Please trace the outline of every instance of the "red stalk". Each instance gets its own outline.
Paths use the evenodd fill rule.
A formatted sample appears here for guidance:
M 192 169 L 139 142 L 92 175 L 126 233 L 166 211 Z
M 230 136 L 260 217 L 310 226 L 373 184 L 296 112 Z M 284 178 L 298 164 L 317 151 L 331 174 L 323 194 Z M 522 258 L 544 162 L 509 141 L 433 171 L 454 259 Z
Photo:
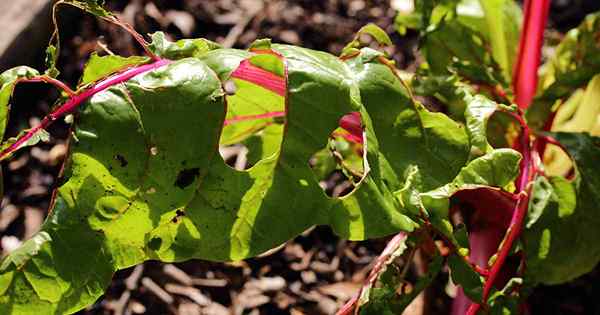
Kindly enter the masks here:
M 550 0 L 525 0 L 524 23 L 520 39 L 518 59 L 514 69 L 513 86 L 515 93 L 515 101 L 522 110 L 527 109 L 530 105 L 536 93 L 538 78 L 538 70 L 541 59 L 541 50 L 543 43 L 543 37 L 550 6 Z M 517 114 L 510 114 L 518 121 L 522 128 L 519 142 L 515 147 L 524 155 L 520 165 L 520 170 L 516 185 L 516 191 L 519 197 L 514 209 L 508 229 L 498 250 L 495 262 L 491 267 L 489 274 L 485 280 L 482 301 L 471 304 L 467 311 L 467 315 L 475 315 L 482 307 L 481 303 L 486 303 L 493 286 L 498 282 L 502 270 L 509 255 L 514 243 L 520 235 L 528 207 L 531 190 L 530 184 L 536 173 L 535 162 L 532 157 L 532 151 L 529 127 L 524 120 L 521 113 Z
M 286 96 L 286 83 L 284 78 L 273 73 L 251 64 L 249 60 L 243 60 L 240 64 L 238 68 L 231 74 L 231 77 L 241 79 L 250 82 L 254 83 L 264 88 L 276 93 L 281 96 Z
M 541 49 L 543 42 L 543 37 L 550 5 L 550 0 L 526 0 L 524 6 L 524 23 L 520 40 L 518 57 L 513 76 L 513 85 L 515 93 L 515 101 L 521 109 L 527 109 L 536 93 L 538 77 L 537 73 L 541 57 Z
M 225 120 L 224 122 L 224 126 L 225 126 L 239 122 L 243 121 L 254 120 L 262 119 L 279 117 L 283 117 L 285 116 L 285 112 L 281 111 L 275 111 L 273 112 L 269 112 L 262 114 L 253 115 L 237 116 L 230 119 Z
M 365 290 L 374 285 L 380 274 L 384 271 L 389 259 L 402 244 L 407 237 L 406 233 L 400 232 L 393 237 L 388 243 L 380 255 L 376 260 L 374 265 L 363 285 L 357 294 L 344 305 L 335 315 L 348 315 L 352 314 L 357 315 L 360 308 L 360 298 Z
M 485 278 L 490 277 L 490 271 L 488 267 L 488 260 L 496 253 L 509 226 L 513 212 L 518 196 L 501 190 L 497 188 L 478 188 L 459 191 L 451 197 L 458 201 L 458 205 L 467 205 L 475 211 L 467 217 L 468 234 L 470 247 L 469 261 L 472 265 L 473 269 Z M 464 315 L 472 303 L 470 299 L 464 294 L 463 290 L 459 287 L 455 298 L 452 305 L 452 314 L 460 315 Z M 500 273 L 500 280 L 504 280 L 511 270 L 504 268 Z
M 126 81 L 142 73 L 156 69 L 170 63 L 171 60 L 161 59 L 153 63 L 143 65 L 128 69 L 123 72 L 110 77 L 95 84 L 91 87 L 79 93 L 74 95 L 65 103 L 56 109 L 44 118 L 39 125 L 31 129 L 25 134 L 17 139 L 17 141 L 0 153 L 0 161 L 5 159 L 11 154 L 20 148 L 38 132 L 43 129 L 45 129 L 58 119 L 71 112 L 90 97 L 111 87 Z
M 506 234 L 497 253 L 497 257 L 490 270 L 489 275 L 485 280 L 483 293 L 481 302 L 486 302 L 493 287 L 500 274 L 513 245 L 520 235 L 525 217 L 528 209 L 529 197 L 531 190 L 530 184 L 535 174 L 535 166 L 532 159 L 532 150 L 530 140 L 530 130 L 526 123 L 520 114 L 510 114 L 517 119 L 522 128 L 520 139 L 519 148 L 523 156 L 520 166 L 520 170 L 516 185 L 516 193 L 519 197 L 513 211 L 512 217 Z M 481 307 L 481 303 L 474 303 L 468 308 L 467 315 L 473 315 L 477 314 Z
M 48 76 L 35 76 L 37 77 L 28 78 L 30 79 L 25 78 L 17 80 L 17 84 L 20 83 L 46 83 L 50 84 L 63 91 L 70 97 L 74 97 L 77 93 L 74 91 L 64 83 L 63 82 Z

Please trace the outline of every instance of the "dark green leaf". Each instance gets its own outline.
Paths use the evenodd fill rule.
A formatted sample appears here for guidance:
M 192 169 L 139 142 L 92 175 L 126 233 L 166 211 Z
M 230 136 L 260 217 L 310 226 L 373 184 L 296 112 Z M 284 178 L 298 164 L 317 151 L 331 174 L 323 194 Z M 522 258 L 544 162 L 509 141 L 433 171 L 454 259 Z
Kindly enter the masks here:
M 560 177 L 541 178 L 536 181 L 530 204 L 530 210 L 525 233 L 525 247 L 528 267 L 525 279 L 529 284 L 541 283 L 548 284 L 557 284 L 569 281 L 592 270 L 600 260 L 600 248 L 597 244 L 600 237 L 600 231 L 597 227 L 600 223 L 597 214 L 597 206 L 600 202 L 600 178 L 597 165 L 600 154 L 600 138 L 592 137 L 587 134 L 569 133 L 559 133 L 555 136 L 567 149 L 574 161 L 576 168 L 576 177 L 572 182 Z
M 450 274 L 452 278 L 453 283 L 459 285 L 463 288 L 465 295 L 469 297 L 474 302 L 481 301 L 483 290 L 483 280 L 471 267 L 464 259 L 456 254 L 452 254 L 448 259 L 448 264 L 451 270 Z

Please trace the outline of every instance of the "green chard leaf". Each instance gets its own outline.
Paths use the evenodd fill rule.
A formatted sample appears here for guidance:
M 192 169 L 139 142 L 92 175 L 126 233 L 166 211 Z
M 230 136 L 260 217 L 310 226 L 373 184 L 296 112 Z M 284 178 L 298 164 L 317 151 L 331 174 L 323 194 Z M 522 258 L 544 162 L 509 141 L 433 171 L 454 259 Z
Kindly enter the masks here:
M 272 49 L 283 58 L 265 57 L 258 53 L 230 50 L 207 51 L 194 58 L 184 58 L 142 74 L 93 96 L 81 107 L 74 125 L 74 136 L 64 174 L 64 184 L 59 187 L 49 216 L 34 242 L 40 246 L 25 247 L 5 258 L 0 275 L 4 295 L 0 301 L 1 312 L 50 314 L 73 312 L 93 302 L 108 284 L 113 272 L 147 260 L 178 261 L 194 258 L 214 260 L 237 260 L 257 255 L 293 237 L 314 224 L 330 224 L 341 237 L 358 240 L 412 230 L 418 226 L 393 192 L 404 187 L 431 189 L 454 179 L 469 156 L 469 139 L 464 128 L 442 114 L 429 112 L 410 98 L 410 94 L 380 53 L 365 48 L 354 58 L 343 61 L 329 54 L 285 45 L 272 45 Z M 224 122 L 230 112 L 252 113 L 265 93 L 279 91 L 273 86 L 259 94 L 255 82 L 235 73 L 245 61 L 275 76 L 285 75 L 285 129 L 273 130 L 273 136 L 265 136 L 267 128 L 260 133 L 262 150 L 254 166 L 244 171 L 235 170 L 226 165 L 217 151 Z M 317 152 L 326 146 L 341 117 L 352 112 L 360 112 L 364 132 L 364 173 L 353 192 L 341 198 L 329 198 L 324 194 L 307 162 Z M 107 61 L 120 65 L 129 63 L 121 59 L 95 57 L 88 67 L 97 67 Z M 223 87 L 228 80 L 235 80 L 239 88 L 230 96 Z M 282 92 L 271 97 L 274 107 L 283 104 Z M 99 71 L 87 77 L 92 80 L 105 75 Z M 421 176 L 413 185 L 410 173 Z
M 13 68 L 0 74 L 0 144 L 1 142 L 0 149 L 7 145 L 3 142 L 8 121 L 10 110 L 9 102 L 14 90 L 15 86 L 20 78 L 29 78 L 38 75 L 38 72 L 34 69 L 24 66 Z M 2 172 L 0 167 L 0 199 L 3 195 L 4 187 Z
M 182 39 L 175 42 L 172 42 L 168 40 L 163 32 L 156 32 L 151 35 L 152 41 L 148 47 L 150 51 L 158 56 L 169 59 L 180 59 L 188 57 L 199 57 L 209 51 L 216 49 L 221 48 L 219 44 L 202 38 L 196 39 Z
M 453 283 L 460 285 L 464 291 L 465 295 L 473 301 L 481 301 L 483 290 L 483 280 L 471 267 L 465 260 L 457 254 L 452 254 L 448 259 L 448 265 L 451 271 L 450 273 L 452 278 Z
M 576 179 L 568 180 L 562 177 L 539 177 L 534 185 L 526 227 L 524 234 L 528 268 L 525 277 L 526 283 L 530 285 L 541 283 L 552 285 L 567 282 L 592 270 L 600 261 L 600 247 L 596 245 L 600 235 L 600 231 L 597 227 L 600 223 L 597 212 L 600 201 L 600 178 L 597 165 L 600 154 L 600 139 L 584 133 L 556 133 L 556 138 L 567 150 L 574 162 L 576 170 Z
M 34 69 L 24 66 L 8 69 L 0 75 L 0 141 L 4 139 L 4 135 L 8 120 L 9 114 L 9 102 L 18 80 L 22 78 L 31 78 L 40 74 Z
M 355 241 L 416 230 L 424 216 L 458 245 L 447 216 L 451 197 L 462 190 L 486 189 L 501 195 L 517 174 L 520 155 L 511 149 L 491 149 L 484 134 L 491 113 L 502 107 L 482 97 L 456 94 L 458 83 L 449 89 L 468 106 L 466 127 L 441 113 L 430 111 L 414 99 L 412 92 L 384 53 L 354 43 L 352 53 L 341 58 L 326 53 L 292 46 L 271 44 L 269 40 L 258 41 L 248 50 L 223 49 L 208 40 L 194 39 L 169 42 L 162 33 L 155 33 L 149 49 L 163 59 L 159 66 L 93 95 L 78 108 L 69 152 L 60 186 L 41 231 L 1 261 L 0 274 L 0 313 L 29 314 L 71 314 L 92 303 L 102 294 L 115 271 L 152 259 L 171 262 L 196 258 L 217 261 L 238 260 L 256 256 L 288 240 L 315 225 L 329 225 L 341 237 Z M 352 192 L 340 198 L 326 196 L 318 181 L 333 166 L 324 160 L 316 164 L 319 170 L 312 170 L 308 160 L 333 147 L 340 152 L 347 171 L 357 174 Z M 91 55 L 80 84 L 86 87 L 124 68 L 135 67 L 148 62 L 147 58 Z M 242 143 L 250 149 L 251 168 L 243 171 L 229 167 L 219 155 L 219 146 Z M 353 150 L 335 134 L 346 116 L 359 117 L 360 150 Z M 417 282 L 416 290 L 393 303 L 392 312 L 405 307 L 440 271 L 444 258 L 434 256 L 427 274 Z M 37 75 L 26 67 L 3 73 L 0 94 L 6 118 L 8 101 L 18 77 Z M 393 269 L 382 280 L 383 287 L 373 287 L 361 297 L 376 302 L 375 311 L 391 297 Z M 454 21 L 446 21 L 446 6 L 429 15 L 439 25 L 453 24 L 469 33 L 473 31 Z M 471 271 L 455 266 L 459 284 L 473 294 Z M 102 1 L 65 1 L 102 16 Z M 361 30 L 385 46 L 390 39 L 372 24 Z M 31 140 L 43 140 L 48 134 L 41 132 Z M 440 76 L 457 75 L 444 68 Z M 473 160 L 472 148 L 480 151 Z M 468 55 L 461 65 L 472 61 Z
M 521 157 L 519 153 L 511 149 L 496 149 L 488 153 L 469 162 L 460 172 L 452 182 L 437 189 L 419 194 L 420 207 L 427 210 L 429 216 L 429 220 L 443 233 L 458 246 L 460 247 L 459 242 L 454 237 L 451 224 L 448 220 L 448 215 L 450 204 L 450 198 L 454 195 L 462 191 L 476 191 L 483 188 L 487 193 L 492 194 L 498 198 L 498 202 L 502 201 L 507 193 L 501 189 L 510 184 L 516 178 Z
M 145 63 L 149 61 L 149 58 L 137 56 L 123 57 L 116 55 L 99 56 L 95 51 L 91 55 L 84 69 L 83 75 L 81 79 L 80 86 L 82 86 L 102 79 L 116 72 L 127 68 Z
M 432 74 L 437 75 L 447 74 L 450 68 L 457 72 L 460 76 L 473 83 L 495 85 L 499 84 L 507 86 L 511 79 L 511 73 L 518 45 L 521 20 L 521 12 L 517 3 L 511 0 L 480 0 L 446 1 L 416 0 L 414 11 L 399 12 L 395 22 L 400 33 L 405 33 L 407 28 L 416 28 L 422 31 L 422 47 L 424 51 L 428 66 Z
M 587 16 L 580 26 L 568 32 L 563 40 L 556 48 L 554 56 L 542 66 L 542 75 L 540 81 L 540 89 L 534 101 L 527 111 L 527 119 L 532 128 L 541 129 L 557 106 L 559 104 L 563 103 L 578 89 L 585 86 L 595 76 L 600 73 L 600 45 L 598 45 L 598 37 L 600 33 L 600 13 L 595 13 Z
M 342 56 L 349 55 L 358 50 L 361 46 L 361 35 L 368 35 L 372 37 L 380 46 L 391 46 L 392 42 L 390 38 L 386 32 L 378 26 L 372 23 L 364 26 L 357 32 L 354 39 L 343 48 Z

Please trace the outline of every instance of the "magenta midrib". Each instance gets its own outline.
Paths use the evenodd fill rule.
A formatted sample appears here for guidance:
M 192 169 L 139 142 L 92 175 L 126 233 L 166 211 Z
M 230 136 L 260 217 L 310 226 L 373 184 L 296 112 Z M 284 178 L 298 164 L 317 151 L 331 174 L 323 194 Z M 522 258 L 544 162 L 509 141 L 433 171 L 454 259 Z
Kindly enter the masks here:
M 58 119 L 70 113 L 90 97 L 113 86 L 124 82 L 138 75 L 161 67 L 172 62 L 166 59 L 160 59 L 158 61 L 128 69 L 101 81 L 73 96 L 69 100 L 49 114 L 43 119 L 39 125 L 34 127 L 21 137 L 14 143 L 0 153 L 0 160 L 3 160 L 17 150 L 39 132 L 40 130 L 45 129 Z

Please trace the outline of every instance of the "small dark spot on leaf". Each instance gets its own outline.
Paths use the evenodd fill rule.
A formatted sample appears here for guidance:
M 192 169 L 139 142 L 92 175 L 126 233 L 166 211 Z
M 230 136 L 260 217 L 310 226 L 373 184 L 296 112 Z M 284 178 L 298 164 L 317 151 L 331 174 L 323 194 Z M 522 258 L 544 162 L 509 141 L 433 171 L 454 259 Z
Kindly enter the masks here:
M 162 239 L 158 237 L 155 237 L 151 239 L 148 245 L 148 247 L 152 250 L 158 250 L 160 247 L 162 243 Z
M 119 154 L 118 154 L 113 157 L 119 162 L 119 163 L 121 167 L 124 167 L 128 165 L 128 162 L 125 158 L 125 157 Z
M 198 177 L 200 169 L 198 168 L 195 168 L 191 169 L 185 169 L 179 172 L 179 173 L 176 180 L 175 185 L 176 186 L 182 189 L 183 189 L 192 184 L 196 177 Z
M 176 212 L 176 216 L 170 221 L 173 223 L 177 223 L 179 218 L 182 216 L 185 216 L 185 212 L 181 210 L 177 210 Z

